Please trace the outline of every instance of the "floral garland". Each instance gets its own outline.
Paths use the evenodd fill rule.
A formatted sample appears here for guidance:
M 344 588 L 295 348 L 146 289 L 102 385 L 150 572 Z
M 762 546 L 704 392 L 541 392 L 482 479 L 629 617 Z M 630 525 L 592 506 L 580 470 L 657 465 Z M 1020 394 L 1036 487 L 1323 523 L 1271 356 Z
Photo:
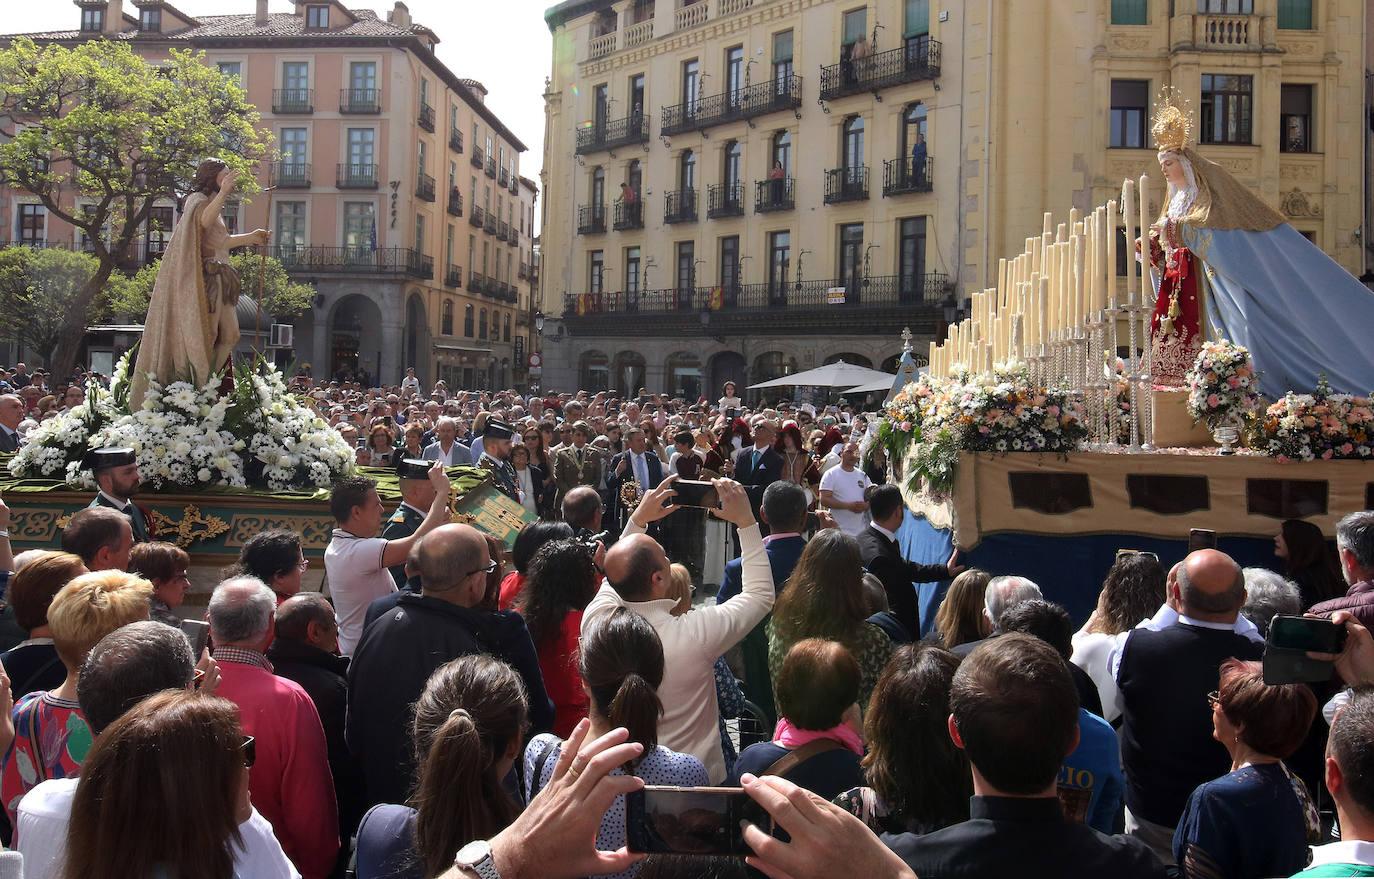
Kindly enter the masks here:
M 1260 409 L 1261 403 L 1258 387 L 1258 381 L 1248 349 L 1226 340 L 1216 340 L 1204 343 L 1185 379 L 1189 391 L 1188 410 L 1196 422 L 1204 422 L 1213 429 L 1226 424 L 1239 424 Z
M 1344 459 L 1368 459 L 1374 455 L 1374 402 L 1370 397 L 1332 393 L 1324 375 L 1312 395 L 1291 393 L 1269 406 L 1258 422 L 1256 446 L 1281 462 Z
M 988 451 L 1002 453 L 1016 451 L 1065 453 L 1077 449 L 1088 435 L 1082 402 L 1065 390 L 1032 386 L 1025 364 L 1011 363 L 998 366 L 992 374 L 972 375 L 964 373 L 945 380 L 924 377 L 918 387 L 909 389 L 921 412 L 920 439 L 915 446 L 916 475 L 924 479 L 929 490 L 941 493 L 951 490 L 959 451 Z
M 216 485 L 280 490 L 326 486 L 353 471 L 354 451 L 327 423 L 288 392 L 279 370 L 263 361 L 236 369 L 232 397 L 222 397 L 218 374 L 201 387 L 181 380 L 164 386 L 151 377 L 141 408 L 131 412 L 127 406 L 130 351 L 116 367 L 108 393 L 92 382 L 85 403 L 40 424 L 8 464 L 12 476 L 61 478 L 74 487 L 95 488 L 92 474 L 81 465 L 87 449 L 111 446 L 134 448 L 143 479 L 155 489 Z

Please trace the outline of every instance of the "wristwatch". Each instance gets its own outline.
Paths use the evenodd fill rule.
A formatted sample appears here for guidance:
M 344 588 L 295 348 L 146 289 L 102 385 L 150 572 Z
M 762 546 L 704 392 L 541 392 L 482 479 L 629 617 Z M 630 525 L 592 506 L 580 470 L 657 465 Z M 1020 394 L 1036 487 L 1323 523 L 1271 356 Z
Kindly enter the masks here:
M 493 858 L 491 847 L 487 841 L 479 840 L 467 844 L 457 853 L 454 863 L 460 869 L 476 873 L 479 879 L 501 879 Z

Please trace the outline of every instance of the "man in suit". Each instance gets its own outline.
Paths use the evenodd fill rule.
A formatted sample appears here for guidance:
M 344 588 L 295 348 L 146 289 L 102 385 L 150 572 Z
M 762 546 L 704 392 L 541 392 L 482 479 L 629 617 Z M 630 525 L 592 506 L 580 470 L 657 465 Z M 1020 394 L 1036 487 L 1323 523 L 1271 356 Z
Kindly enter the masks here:
M 612 458 L 607 473 L 607 486 L 613 512 L 612 522 L 622 524 L 628 519 L 628 513 L 621 517 L 620 491 L 625 483 L 632 482 L 638 486 L 641 498 L 661 483 L 664 477 L 662 461 L 652 452 L 648 450 L 646 435 L 640 427 L 631 427 L 625 434 L 628 449 Z
M 141 478 L 134 449 L 128 448 L 104 448 L 89 451 L 87 457 L 87 466 L 92 467 L 99 491 L 88 507 L 105 507 L 119 511 L 129 518 L 135 543 L 146 542 L 151 537 L 146 513 L 133 502 L 132 498 L 136 495 L 141 484 Z
M 764 548 L 772 571 L 775 593 L 780 594 L 798 562 L 806 544 L 803 533 L 806 529 L 808 501 L 804 490 L 795 483 L 779 480 L 765 490 L 760 510 L 760 518 L 770 526 L 770 533 L 764 540 Z M 763 619 L 740 643 L 745 678 L 743 688 L 746 698 L 762 709 L 772 725 L 777 720 L 771 679 L 768 667 L 768 643 L 766 627 L 771 614 Z M 742 559 L 737 557 L 726 563 L 716 602 L 719 607 L 742 590 Z
M 0 452 L 16 452 L 20 445 L 20 438 L 17 432 L 17 428 L 22 421 L 25 413 L 25 405 L 18 395 L 11 394 L 0 395 Z
M 926 565 L 905 560 L 894 535 L 901 525 L 905 512 L 905 505 L 898 487 L 890 484 L 872 488 L 869 499 L 871 523 L 856 536 L 865 568 L 882 581 L 892 613 L 916 640 L 921 634 L 917 594 L 913 584 L 948 580 L 965 569 L 958 563 L 959 552 L 956 548 L 945 565 Z
M 472 463 L 469 449 L 456 441 L 457 429 L 455 421 L 448 417 L 441 417 L 435 425 L 436 440 L 424 449 L 423 456 L 425 460 L 442 462 L 446 466 L 464 465 L 468 467 Z
M 556 503 L 560 505 L 568 492 L 579 486 L 587 485 L 596 488 L 600 480 L 601 456 L 597 450 L 587 445 L 591 435 L 589 425 L 582 420 L 572 424 L 571 443 L 559 447 L 555 453 L 552 462 L 553 476 L 556 487 Z
M 783 463 L 782 457 L 773 449 L 775 430 L 772 424 L 762 420 L 754 428 L 754 446 L 740 451 L 734 457 L 734 479 L 744 486 L 756 516 L 760 510 L 764 491 L 773 483 L 781 478 Z

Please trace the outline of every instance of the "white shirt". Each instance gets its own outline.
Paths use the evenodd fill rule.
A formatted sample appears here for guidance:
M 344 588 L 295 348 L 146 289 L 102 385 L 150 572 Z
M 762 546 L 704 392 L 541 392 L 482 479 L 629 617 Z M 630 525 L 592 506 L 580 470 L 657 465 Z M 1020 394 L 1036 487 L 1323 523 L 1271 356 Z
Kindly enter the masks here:
M 446 466 L 467 465 L 472 461 L 470 449 L 455 439 L 446 454 L 439 441 L 435 441 L 425 448 L 423 452 L 423 459 L 431 461 L 442 461 Z
M 383 554 L 388 541 L 381 538 L 360 538 L 342 529 L 335 528 L 325 553 L 325 567 L 330 596 L 334 601 L 339 629 L 339 643 L 341 655 L 352 655 L 363 633 L 366 610 L 371 601 L 398 590 L 388 568 L 383 566 Z
M 529 512 L 537 514 L 537 500 L 533 487 L 531 471 L 528 466 L 524 470 L 516 470 L 517 482 L 521 495 L 521 503 Z
M 17 850 L 23 855 L 25 879 L 59 879 L 63 871 L 69 820 L 79 778 L 63 778 L 42 782 L 26 794 L 19 804 L 16 834 Z M 275 838 L 270 823 L 253 808 L 249 818 L 238 826 L 242 844 L 234 847 L 233 879 L 301 879 Z
M 1374 865 L 1374 842 L 1359 840 L 1342 840 L 1337 842 L 1310 848 L 1312 859 L 1307 868 L 1336 864 Z
M 864 491 L 871 483 L 865 473 L 857 466 L 852 470 L 845 470 L 841 465 L 825 472 L 819 485 L 821 491 L 830 491 L 837 502 L 852 503 L 864 500 Z M 856 512 L 831 506 L 831 514 L 842 531 L 855 537 L 868 525 L 868 514 Z
M 869 522 L 870 527 L 891 541 L 896 542 L 896 536 L 895 532 L 890 531 L 882 526 L 875 522 Z
M 721 783 L 727 775 L 720 742 L 714 671 L 715 660 L 743 639 L 772 609 L 775 595 L 771 569 L 757 524 L 738 531 L 742 560 L 742 591 L 722 604 L 698 608 L 680 616 L 673 616 L 676 600 L 664 599 L 642 602 L 625 602 L 605 580 L 584 613 L 581 629 L 583 636 L 618 607 L 624 606 L 644 616 L 660 635 L 665 659 L 665 673 L 657 692 L 665 709 L 657 727 L 659 745 L 700 759 L 713 783 Z M 633 519 L 627 524 L 623 537 L 645 532 Z
M 124 511 L 128 511 L 131 501 L 127 499 L 122 500 L 114 497 L 100 488 L 97 494 L 103 497 L 118 510 Z

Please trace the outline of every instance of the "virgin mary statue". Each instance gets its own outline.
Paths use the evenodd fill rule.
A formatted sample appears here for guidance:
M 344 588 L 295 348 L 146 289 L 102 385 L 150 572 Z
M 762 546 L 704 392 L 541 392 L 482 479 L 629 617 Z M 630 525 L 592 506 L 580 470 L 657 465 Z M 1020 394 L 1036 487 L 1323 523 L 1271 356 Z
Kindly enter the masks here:
M 1158 276 L 1158 294 L 1150 332 L 1156 385 L 1180 387 L 1201 346 L 1205 328 L 1212 335 L 1248 347 L 1261 377 L 1261 391 L 1275 400 L 1289 391 L 1311 391 L 1323 373 L 1337 392 L 1366 393 L 1374 389 L 1374 349 L 1366 339 L 1374 320 L 1374 294 L 1217 163 L 1200 156 L 1191 146 L 1191 123 L 1184 105 L 1173 93 L 1162 94 L 1152 128 L 1168 192 L 1159 221 L 1151 228 L 1151 263 Z
M 150 375 L 163 384 L 185 379 L 199 384 L 207 381 L 211 375 L 231 365 L 231 355 L 240 337 L 236 309 L 240 291 L 239 275 L 229 262 L 229 250 L 248 245 L 266 245 L 270 233 L 261 229 L 246 234 L 230 235 L 223 219 L 223 206 L 234 189 L 239 175 L 216 158 L 201 162 L 180 218 L 160 263 L 131 380 L 129 403 L 132 411 L 141 407 Z

